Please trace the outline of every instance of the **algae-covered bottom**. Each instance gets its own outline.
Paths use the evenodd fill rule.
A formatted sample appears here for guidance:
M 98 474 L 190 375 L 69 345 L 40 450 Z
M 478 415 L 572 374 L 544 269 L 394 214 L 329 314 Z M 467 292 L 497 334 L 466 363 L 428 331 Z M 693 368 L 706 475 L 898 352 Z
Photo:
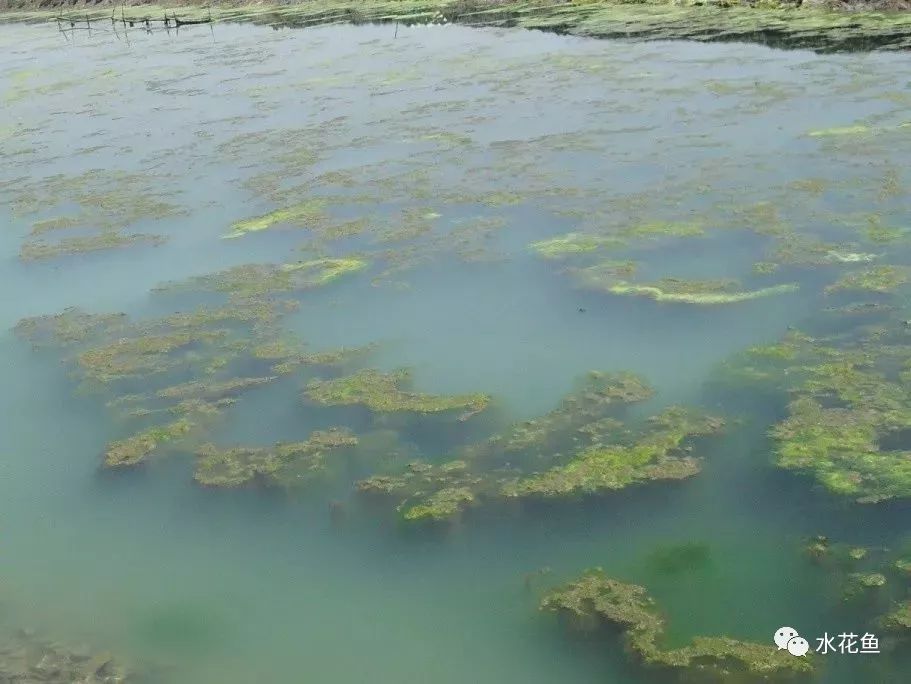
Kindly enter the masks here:
M 719 44 L 613 42 L 495 28 L 336 25 L 293 30 L 221 23 L 151 30 L 119 23 L 59 31 L 54 24 L 0 25 L 0 266 L 3 384 L 0 388 L 0 677 L 233 684 L 252 682 L 574 682 L 741 681 L 899 682 L 908 670 L 911 350 L 908 65 L 898 54 L 828 55 Z M 844 631 L 877 633 L 882 653 L 793 660 L 772 647 L 772 634 L 784 624 L 811 638 Z

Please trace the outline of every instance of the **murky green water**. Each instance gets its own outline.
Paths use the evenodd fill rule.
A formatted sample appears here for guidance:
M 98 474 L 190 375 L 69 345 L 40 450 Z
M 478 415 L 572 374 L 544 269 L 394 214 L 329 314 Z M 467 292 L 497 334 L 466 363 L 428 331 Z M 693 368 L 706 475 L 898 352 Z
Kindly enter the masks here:
M 62 35 L 52 26 L 0 26 L 0 153 L 3 384 L 0 393 L 0 616 L 10 626 L 33 625 L 65 640 L 97 643 L 169 682 L 647 682 L 658 678 L 626 660 L 620 640 L 608 634 L 574 636 L 536 606 L 545 590 L 593 566 L 648 588 L 668 617 L 670 641 L 683 644 L 695 635 L 725 635 L 766 644 L 783 623 L 811 636 L 869 626 L 869 606 L 845 605 L 831 576 L 805 558 L 805 539 L 818 533 L 848 544 L 896 549 L 906 542 L 911 511 L 905 503 L 860 505 L 817 489 L 810 479 L 773 468 L 767 431 L 786 409 L 746 390 L 733 402 L 711 383 L 721 363 L 752 345 L 774 343 L 792 326 L 840 327 L 822 309 L 846 303 L 823 288 L 858 266 L 830 254 L 862 253 L 896 266 L 910 263 L 907 161 L 911 156 L 911 68 L 900 54 L 821 56 L 738 45 L 588 41 L 527 32 L 432 27 L 331 27 L 293 31 L 220 24 L 171 34 L 99 30 Z M 195 291 L 155 292 L 158 285 L 249 263 L 282 263 L 355 256 L 368 265 L 327 284 L 286 295 L 300 304 L 279 323 L 318 351 L 375 344 L 355 368 L 411 368 L 414 390 L 438 394 L 487 393 L 492 406 L 465 421 L 308 405 L 299 394 L 308 381 L 340 372 L 305 365 L 229 405 L 205 438 L 223 446 L 304 440 L 312 430 L 342 424 L 365 437 L 362 459 L 301 491 L 252 487 L 220 491 L 193 483 L 193 454 L 154 454 L 139 468 L 108 472 L 100 466 L 105 445 L 138 429 L 104 404 L 111 396 L 78 389 L 59 350 L 35 349 L 11 331 L 19 319 L 78 307 L 94 312 L 126 312 L 139 320 L 191 310 L 207 298 Z M 679 402 L 726 416 L 725 435 L 697 444 L 703 472 L 680 482 L 659 482 L 558 502 L 478 505 L 451 524 L 426 527 L 397 520 L 392 506 L 368 506 L 354 491 L 355 480 L 419 456 L 430 461 L 552 409 L 588 370 L 636 372 L 657 390 L 639 416 Z M 580 287 L 579 273 L 593 254 L 545 260 L 528 245 L 571 232 L 625 239 L 606 258 L 639 262 L 633 281 L 737 279 L 736 292 L 796 284 L 797 290 L 716 306 L 668 302 Z M 894 639 L 881 655 L 821 657 L 818 682 L 904 682 L 908 650 Z M 290 207 L 296 216 L 229 240 L 233 223 Z M 111 250 L 58 239 L 159 235 Z M 688 543 L 699 551 L 694 562 L 662 563 L 669 550 Z M 35 224 L 62 216 L 79 225 L 41 230 Z M 899 320 L 907 302 L 900 293 L 889 300 Z M 680 224 L 699 227 L 683 236 L 667 235 Z M 814 253 L 801 240 L 837 245 Z M 770 275 L 753 264 L 779 262 Z

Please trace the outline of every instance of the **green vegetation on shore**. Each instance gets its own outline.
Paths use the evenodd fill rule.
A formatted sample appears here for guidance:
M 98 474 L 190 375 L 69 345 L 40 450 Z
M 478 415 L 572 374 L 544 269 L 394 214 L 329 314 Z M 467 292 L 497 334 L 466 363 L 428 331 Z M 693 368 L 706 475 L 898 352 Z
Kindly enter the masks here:
M 542 1 L 428 0 L 324 0 L 287 4 L 273 3 L 246 5 L 242 2 L 224 1 L 211 8 L 192 2 L 148 6 L 133 0 L 123 10 L 128 18 L 160 17 L 166 9 L 187 21 L 211 17 L 215 21 L 248 21 L 270 25 L 302 27 L 339 22 L 363 23 L 376 22 L 414 24 L 444 22 L 483 26 L 513 26 L 595 38 L 636 38 L 650 40 L 675 40 L 760 42 L 778 47 L 807 48 L 825 52 L 878 49 L 897 50 L 911 48 L 911 13 L 881 12 L 871 3 L 871 11 L 835 11 L 835 4 L 830 8 L 781 0 L 767 0 L 753 5 L 726 0 L 670 2 L 662 0 L 627 3 L 617 0 L 559 3 Z M 32 0 L 0 0 L 0 11 L 5 11 L 8 20 L 37 21 L 77 9 L 82 20 L 86 10 L 106 19 L 110 17 L 110 7 L 121 4 L 106 0 L 100 6 L 89 2 L 47 4 Z

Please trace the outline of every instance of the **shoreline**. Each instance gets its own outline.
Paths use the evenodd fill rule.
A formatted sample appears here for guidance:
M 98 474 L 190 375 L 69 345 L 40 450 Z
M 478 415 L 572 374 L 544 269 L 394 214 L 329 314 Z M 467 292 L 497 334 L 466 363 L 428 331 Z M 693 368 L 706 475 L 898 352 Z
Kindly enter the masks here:
M 241 22 L 292 28 L 342 23 L 400 23 L 404 25 L 446 23 L 484 27 L 518 28 L 600 39 L 671 40 L 756 43 L 783 49 L 807 49 L 819 52 L 861 52 L 877 50 L 911 50 L 911 10 L 911 0 L 894 0 L 858 5 L 829 5 L 760 0 L 762 7 L 719 2 L 683 5 L 651 0 L 636 5 L 610 0 L 553 3 L 530 0 L 312 0 L 285 2 L 214 2 L 212 6 L 193 0 L 155 4 L 137 0 L 123 2 L 71 0 L 0 0 L 0 22 L 42 22 L 63 18 L 105 20 L 114 16 L 128 20 L 159 19 L 169 14 L 189 23 L 211 17 L 212 22 Z M 885 6 L 887 10 L 867 9 Z

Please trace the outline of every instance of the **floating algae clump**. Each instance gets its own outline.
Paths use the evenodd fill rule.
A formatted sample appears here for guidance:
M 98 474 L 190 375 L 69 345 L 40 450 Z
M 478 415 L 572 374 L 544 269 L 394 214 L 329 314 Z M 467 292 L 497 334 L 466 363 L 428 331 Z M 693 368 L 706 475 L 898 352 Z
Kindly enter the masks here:
M 882 624 L 888 630 L 894 632 L 902 632 L 911 634 L 911 599 L 903 602 L 882 618 Z
M 665 630 L 665 623 L 652 599 L 643 587 L 618 581 L 606 576 L 600 569 L 588 571 L 575 581 L 552 592 L 543 599 L 540 609 L 568 616 L 576 626 L 591 630 L 607 624 L 622 631 L 627 648 L 643 665 L 660 669 L 668 669 L 695 676 L 729 679 L 740 677 L 758 681 L 774 677 L 776 681 L 802 676 L 813 672 L 812 660 L 794 657 L 787 652 L 768 645 L 741 641 L 725 637 L 695 637 L 689 645 L 676 649 L 663 649 L 660 644 Z
M 169 356 L 174 351 L 186 348 L 200 342 L 211 342 L 224 337 L 224 331 L 176 331 L 157 335 L 140 336 L 129 338 L 125 337 L 108 344 L 88 350 L 79 355 L 77 360 L 86 377 L 94 379 L 103 383 L 126 377 L 135 377 L 148 374 L 164 372 L 178 363 Z
M 573 442 L 593 443 L 617 431 L 623 425 L 610 419 L 610 414 L 626 405 L 646 400 L 653 395 L 653 390 L 642 377 L 631 373 L 609 373 L 593 371 L 586 375 L 577 390 L 563 399 L 557 408 L 541 417 L 515 424 L 502 434 L 471 450 L 479 457 L 494 458 L 498 456 L 512 459 L 517 451 L 529 454 L 551 454 L 559 450 L 561 443 Z
M 457 458 L 437 465 L 421 462 L 410 463 L 402 473 L 394 475 L 376 475 L 358 483 L 360 493 L 394 498 L 398 500 L 397 509 L 406 520 L 439 520 L 452 518 L 470 505 L 502 498 L 504 489 L 525 468 L 551 465 L 567 447 L 574 451 L 626 433 L 623 423 L 609 415 L 632 403 L 651 397 L 652 389 L 639 377 L 630 373 L 590 372 L 574 393 L 563 399 L 558 408 L 539 418 L 515 424 L 502 434 L 462 449 Z
M 160 290 L 194 290 L 222 292 L 243 299 L 312 288 L 325 285 L 347 274 L 357 272 L 367 267 L 367 261 L 349 256 L 348 258 L 325 258 L 286 264 L 245 264 L 207 275 L 194 277 L 186 281 L 165 284 Z
M 859 124 L 856 125 L 813 130 L 807 134 L 811 137 L 832 137 L 855 136 L 867 134 L 873 131 L 869 126 Z
M 422 503 L 409 507 L 404 513 L 404 519 L 409 520 L 418 520 L 422 519 L 441 520 L 450 518 L 475 501 L 475 496 L 471 489 L 464 487 L 448 487 L 438 491 L 431 495 Z
M 908 420 L 907 409 L 891 415 L 876 408 L 825 408 L 812 398 L 805 397 L 791 402 L 789 418 L 774 427 L 771 433 L 777 442 L 776 461 L 780 467 L 810 473 L 824 486 L 835 493 L 852 496 L 863 502 L 873 502 L 891 498 L 911 496 L 911 453 L 903 451 L 883 451 L 877 440 L 894 425 L 891 420 Z
M 704 235 L 705 231 L 704 227 L 698 223 L 658 221 L 654 222 L 636 225 L 623 230 L 621 234 L 626 237 L 639 238 L 680 237 L 695 237 Z
M 20 257 L 26 261 L 33 261 L 42 259 L 55 258 L 60 256 L 94 252 L 127 247 L 140 244 L 155 246 L 162 245 L 166 241 L 162 236 L 147 234 L 127 234 L 109 231 L 86 237 L 76 237 L 68 238 L 55 242 L 47 242 L 39 240 L 27 242 L 21 246 Z
M 735 303 L 797 291 L 799 285 L 792 283 L 779 285 L 748 291 L 738 291 L 736 281 L 692 281 L 674 278 L 665 278 L 653 284 L 638 284 L 619 281 L 606 288 L 611 294 L 643 296 L 659 302 L 681 303 L 701 305 L 717 305 Z
M 700 468 L 698 460 L 688 455 L 684 442 L 688 439 L 718 432 L 723 424 L 720 419 L 695 415 L 684 409 L 675 406 L 649 420 L 649 426 L 645 435 L 631 444 L 598 444 L 584 449 L 575 455 L 565 464 L 507 485 L 504 489 L 504 494 L 511 497 L 534 496 L 555 497 L 578 493 L 586 493 L 623 488 L 637 482 L 664 479 L 682 479 L 696 474 Z
M 276 379 L 275 376 L 262 377 L 236 378 L 223 381 L 213 381 L 209 382 L 200 380 L 191 381 L 159 390 L 155 395 L 160 398 L 184 400 L 195 399 L 217 400 L 234 396 L 248 389 L 266 384 Z
M 69 345 L 85 341 L 105 331 L 119 326 L 125 323 L 126 315 L 121 313 L 111 314 L 91 314 L 80 309 L 71 307 L 57 314 L 24 318 L 17 323 L 15 330 L 17 334 L 29 340 L 36 346 L 42 346 L 48 344 Z
M 472 474 L 465 460 L 456 460 L 437 465 L 420 462 L 411 462 L 402 474 L 393 476 L 387 475 L 377 475 L 359 482 L 356 488 L 363 494 L 387 496 L 397 496 L 402 500 L 396 508 L 405 520 L 412 521 L 424 520 L 439 521 L 452 518 L 476 501 L 481 491 L 490 489 L 491 485 L 483 476 Z
M 135 466 L 163 447 L 193 452 L 212 418 L 219 415 L 223 408 L 236 402 L 239 394 L 275 381 L 277 375 L 263 373 L 263 366 L 291 363 L 331 362 L 348 356 L 331 350 L 319 355 L 300 354 L 297 350 L 290 350 L 287 357 L 274 357 L 279 350 L 278 329 L 273 325 L 283 312 L 286 302 L 245 298 L 217 307 L 196 309 L 146 321 L 132 322 L 120 314 L 92 315 L 73 308 L 56 315 L 22 319 L 15 332 L 38 347 L 50 343 L 64 349 L 81 389 L 106 394 L 108 407 L 125 413 L 126 418 L 142 418 L 161 414 L 171 416 L 162 424 L 154 426 L 142 425 L 129 437 L 108 444 L 103 463 L 109 467 Z M 272 351 L 270 360 L 261 359 L 253 351 L 264 348 Z M 283 448 L 276 450 L 284 463 L 292 460 Z M 290 467 L 281 472 L 292 478 Z M 253 373 L 234 376 L 240 370 Z
M 268 448 L 241 448 L 221 449 L 212 444 L 202 445 L 197 452 L 197 464 L 194 479 L 201 484 L 208 486 L 236 487 L 260 478 L 266 483 L 290 486 L 304 483 L 326 471 L 326 457 L 329 452 L 357 445 L 358 439 L 344 429 L 333 429 L 314 432 L 307 441 L 294 443 L 280 443 Z
M 405 369 L 390 373 L 367 369 L 351 375 L 329 380 L 316 380 L 307 385 L 304 395 L 311 401 L 326 405 L 363 405 L 376 412 L 400 412 L 435 413 L 453 410 L 465 411 L 465 418 L 485 409 L 491 398 L 483 394 L 444 396 L 408 392 L 400 389 L 400 385 L 408 382 L 410 375 Z
M 325 220 L 326 200 L 316 198 L 288 207 L 279 209 L 260 216 L 235 222 L 231 227 L 231 232 L 223 236 L 223 238 L 238 238 L 252 232 L 257 232 L 265 230 L 279 224 L 291 224 L 304 227 L 315 227 Z
M 579 254 L 589 253 L 604 248 L 621 246 L 625 243 L 617 238 L 611 238 L 575 232 L 532 243 L 528 247 L 541 257 L 551 259 L 560 259 Z
M 882 265 L 846 274 L 833 284 L 826 288 L 827 293 L 842 291 L 868 291 L 880 293 L 890 293 L 909 281 L 909 270 L 905 267 L 889 265 Z
M 75 205 L 76 213 L 35 220 L 30 238 L 21 246 L 20 255 L 23 260 L 47 259 L 65 255 L 127 247 L 138 244 L 156 245 L 166 241 L 164 236 L 125 232 L 130 226 L 140 221 L 151 221 L 174 217 L 186 213 L 182 207 L 155 198 L 166 192 L 169 199 L 181 193 L 178 188 L 164 188 L 167 178 L 94 169 L 77 175 L 57 175 L 30 182 L 17 188 L 9 204 L 16 215 L 33 215 L 64 207 L 68 210 Z M 45 236 L 67 232 L 73 229 L 90 230 L 90 234 L 63 238 L 58 241 L 47 241 Z
M 879 588 L 885 586 L 887 582 L 887 578 L 882 573 L 852 573 L 848 578 L 850 584 L 859 589 L 864 589 Z
M 194 426 L 189 420 L 183 418 L 164 426 L 148 428 L 126 439 L 111 443 L 106 450 L 104 460 L 105 467 L 117 467 L 137 465 L 143 461 L 162 444 L 174 441 L 188 434 Z
M 811 475 L 828 490 L 866 502 L 911 497 L 911 464 L 907 427 L 911 422 L 911 393 L 904 376 L 911 352 L 907 346 L 905 325 L 873 329 L 863 336 L 841 334 L 830 339 L 818 340 L 799 333 L 791 333 L 779 344 L 750 349 L 734 367 L 737 378 L 751 378 L 777 393 L 778 400 L 786 403 L 788 416 L 771 428 L 776 464 L 783 468 Z
M 608 414 L 628 403 L 649 397 L 651 390 L 634 375 L 591 373 L 583 389 L 564 400 L 558 409 L 536 420 L 520 423 L 503 434 L 463 449 L 458 459 L 439 465 L 412 463 L 401 475 L 378 475 L 358 483 L 358 491 L 399 498 L 398 509 L 406 520 L 451 518 L 475 502 L 531 496 L 560 497 L 622 488 L 641 481 L 685 478 L 699 471 L 699 461 L 689 455 L 689 439 L 718 432 L 722 426 L 721 420 L 674 407 L 646 421 L 638 431 L 630 430 Z

